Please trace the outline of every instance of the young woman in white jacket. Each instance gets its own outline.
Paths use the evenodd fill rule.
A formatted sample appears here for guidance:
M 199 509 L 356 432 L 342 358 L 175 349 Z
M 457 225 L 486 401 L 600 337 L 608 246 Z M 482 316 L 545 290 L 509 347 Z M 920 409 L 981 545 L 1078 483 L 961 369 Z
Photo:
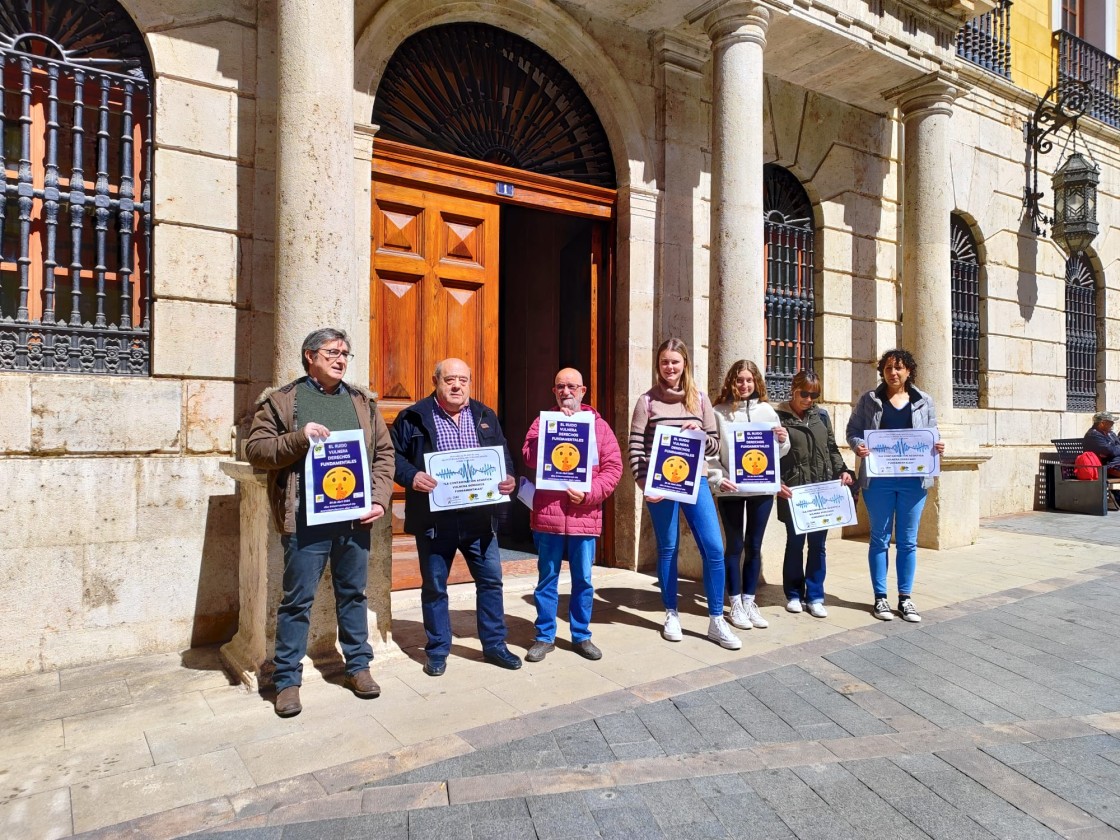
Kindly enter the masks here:
M 741 359 L 732 365 L 725 377 L 721 391 L 713 407 L 720 434 L 720 453 L 708 459 L 708 478 L 722 522 L 725 542 L 724 563 L 731 606 L 730 623 L 739 629 L 764 628 L 768 626 L 754 601 L 761 568 L 761 550 L 764 535 L 774 502 L 774 494 L 738 490 L 727 474 L 728 451 L 731 446 L 731 437 L 726 428 L 728 423 L 752 422 L 770 424 L 779 443 L 779 455 L 784 456 L 789 450 L 788 436 L 772 406 L 767 401 L 764 378 L 754 362 Z

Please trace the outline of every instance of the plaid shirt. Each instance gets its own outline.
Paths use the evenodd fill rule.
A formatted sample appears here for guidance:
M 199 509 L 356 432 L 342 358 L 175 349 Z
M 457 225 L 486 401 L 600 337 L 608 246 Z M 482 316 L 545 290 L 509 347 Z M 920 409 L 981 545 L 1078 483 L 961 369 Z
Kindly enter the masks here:
M 479 447 L 478 441 L 469 401 L 460 411 L 457 424 L 437 402 L 433 411 L 433 415 L 437 436 L 437 451 L 446 451 Z

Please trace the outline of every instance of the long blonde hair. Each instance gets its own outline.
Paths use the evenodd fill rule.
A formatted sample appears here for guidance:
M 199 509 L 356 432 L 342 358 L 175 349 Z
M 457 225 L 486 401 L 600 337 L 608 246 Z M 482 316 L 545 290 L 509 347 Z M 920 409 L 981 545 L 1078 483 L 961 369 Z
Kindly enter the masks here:
M 718 404 L 730 403 L 736 410 L 740 401 L 736 384 L 736 380 L 743 369 L 749 370 L 754 380 L 754 394 L 760 402 L 768 402 L 765 382 L 762 373 L 753 361 L 741 359 L 732 364 L 725 377 L 717 400 L 714 401 Z
M 666 340 L 659 346 L 655 355 L 655 368 L 658 381 L 663 382 L 660 375 L 659 364 L 661 355 L 666 351 L 679 353 L 682 357 L 683 363 L 683 368 L 680 381 L 680 387 L 684 395 L 684 406 L 696 416 L 700 416 L 700 395 L 693 378 L 691 361 L 687 346 L 682 340 L 674 337 Z

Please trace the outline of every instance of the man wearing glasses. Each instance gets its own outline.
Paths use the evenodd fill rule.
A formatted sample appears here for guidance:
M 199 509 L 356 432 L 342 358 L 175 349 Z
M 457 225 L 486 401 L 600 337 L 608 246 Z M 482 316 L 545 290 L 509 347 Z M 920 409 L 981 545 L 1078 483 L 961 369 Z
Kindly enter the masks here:
M 302 710 L 299 694 L 312 605 L 324 568 L 329 560 L 335 597 L 339 641 L 345 658 L 346 684 L 359 698 L 375 698 L 381 693 L 369 670 L 373 654 L 369 639 L 366 590 L 372 523 L 386 514 L 392 497 L 393 451 L 389 433 L 370 393 L 343 381 L 351 357 L 349 336 L 342 330 L 324 327 L 309 334 L 302 343 L 301 360 L 307 375 L 279 388 L 266 390 L 259 399 L 246 446 L 247 459 L 255 467 L 269 471 L 268 490 L 274 520 L 284 547 L 283 597 L 278 608 L 274 662 L 275 710 L 280 717 L 292 717 Z M 335 431 L 362 429 L 369 460 L 372 509 L 365 517 L 347 522 L 307 525 L 303 466 L 313 438 L 319 441 Z
M 495 411 L 470 397 L 472 380 L 470 367 L 461 359 L 450 358 L 437 363 L 432 377 L 434 392 L 398 413 L 391 432 L 396 464 L 395 480 L 406 490 L 404 531 L 415 536 L 422 582 L 421 601 L 424 626 L 427 638 L 425 673 L 435 678 L 444 674 L 452 642 L 447 582 L 457 551 L 462 552 L 475 583 L 477 629 L 485 660 L 502 668 L 517 670 L 523 663 L 506 645 L 507 630 L 504 617 L 503 583 L 497 536 L 494 527 L 494 504 L 432 512 L 430 496 L 439 481 L 425 470 L 424 454 L 482 447 L 501 447 L 506 473 L 497 486 L 500 493 L 508 496 L 515 488 L 512 460 Z
M 539 662 L 554 650 L 558 601 L 557 582 L 563 558 L 568 557 L 571 579 L 569 618 L 572 643 L 576 653 L 590 660 L 600 660 L 602 652 L 591 640 L 590 622 L 594 593 L 591 580 L 597 541 L 602 529 L 602 505 L 617 486 L 623 472 L 619 445 L 608 424 L 591 406 L 582 402 L 586 390 L 579 370 L 564 368 L 556 374 L 553 391 L 557 405 L 552 410 L 568 415 L 583 411 L 594 414 L 597 458 L 591 457 L 592 471 L 591 491 L 586 493 L 570 488 L 564 491 L 536 489 L 530 524 L 538 542 L 538 582 L 534 595 L 537 612 L 535 642 L 526 655 L 527 662 Z M 522 452 L 529 470 L 535 470 L 540 433 L 538 415 L 527 433 Z

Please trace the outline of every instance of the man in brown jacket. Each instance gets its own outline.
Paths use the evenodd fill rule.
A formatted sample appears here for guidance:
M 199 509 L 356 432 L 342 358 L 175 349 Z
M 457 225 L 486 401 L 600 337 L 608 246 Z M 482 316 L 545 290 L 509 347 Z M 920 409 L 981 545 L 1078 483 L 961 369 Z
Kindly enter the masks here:
M 330 561 L 335 598 L 339 640 L 346 662 L 346 685 L 360 698 L 375 698 L 381 693 L 368 668 L 373 656 L 370 644 L 365 592 L 373 522 L 385 515 L 390 505 L 395 455 L 388 430 L 369 392 L 343 382 L 351 354 L 349 336 L 342 330 L 323 328 L 310 333 L 302 344 L 302 364 L 308 375 L 261 395 L 246 445 L 247 458 L 255 467 L 269 471 L 268 488 L 273 517 L 284 547 L 283 596 L 278 610 L 274 662 L 275 710 L 280 717 L 291 717 L 302 711 L 299 694 L 313 600 L 326 563 Z M 361 429 L 370 461 L 371 512 L 359 519 L 327 524 L 307 525 L 303 466 L 313 438 L 319 441 L 335 431 Z

